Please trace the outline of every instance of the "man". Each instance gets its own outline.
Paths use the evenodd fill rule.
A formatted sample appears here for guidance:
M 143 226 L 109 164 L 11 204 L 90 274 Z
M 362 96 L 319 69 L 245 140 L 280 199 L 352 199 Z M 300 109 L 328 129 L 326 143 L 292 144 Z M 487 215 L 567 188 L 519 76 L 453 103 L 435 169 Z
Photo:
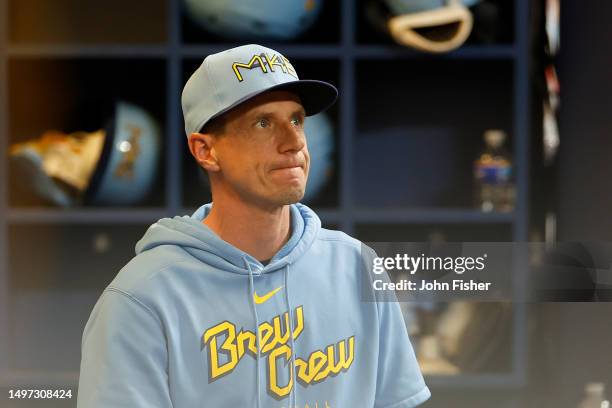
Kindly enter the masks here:
M 246 45 L 208 56 L 185 84 L 182 101 L 190 152 L 208 174 L 214 202 L 198 209 L 192 216 L 165 218 L 152 225 L 136 246 L 137 256 L 125 266 L 101 296 L 84 330 L 78 407 L 321 407 L 375 407 L 404 408 L 417 406 L 431 396 L 417 365 L 397 302 L 363 302 L 360 290 L 361 243 L 340 232 L 322 229 L 315 212 L 298 203 L 304 193 L 310 162 L 303 126 L 305 117 L 323 110 L 334 102 L 338 93 L 332 85 L 319 81 L 300 81 L 290 61 L 274 50 L 257 45 Z

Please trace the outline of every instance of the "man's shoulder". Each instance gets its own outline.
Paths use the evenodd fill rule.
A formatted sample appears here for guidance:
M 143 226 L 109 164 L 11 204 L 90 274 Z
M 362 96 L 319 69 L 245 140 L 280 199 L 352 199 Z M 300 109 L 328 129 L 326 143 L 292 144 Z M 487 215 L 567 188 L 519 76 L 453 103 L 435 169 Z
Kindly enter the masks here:
M 376 252 L 369 246 L 363 242 L 341 231 L 327 229 L 321 228 L 316 240 L 321 244 L 336 246 L 334 249 L 344 248 L 348 250 L 352 250 L 358 256 L 367 259 L 376 256 Z
M 322 243 L 325 243 L 331 245 L 337 245 L 353 247 L 355 249 L 360 250 L 362 247 L 362 242 L 341 231 L 321 228 L 317 236 L 317 240 Z
M 161 245 L 138 254 L 131 259 L 117 274 L 107 288 L 113 288 L 132 295 L 138 297 L 144 296 L 155 293 L 163 289 L 168 280 L 171 280 L 183 264 L 192 262 L 186 254 L 179 247 L 172 245 Z

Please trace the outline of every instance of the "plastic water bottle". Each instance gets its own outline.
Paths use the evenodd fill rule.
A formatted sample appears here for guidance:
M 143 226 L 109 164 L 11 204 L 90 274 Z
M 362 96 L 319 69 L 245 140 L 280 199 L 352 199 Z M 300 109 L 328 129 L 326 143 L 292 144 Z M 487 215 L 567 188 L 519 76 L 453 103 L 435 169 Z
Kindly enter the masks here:
M 494 211 L 507 212 L 514 210 L 515 194 L 515 187 L 512 181 L 512 157 L 504 147 L 504 143 L 506 139 L 506 133 L 501 130 L 487 130 L 484 134 L 485 148 L 474 163 L 475 201 L 476 207 L 485 212 Z

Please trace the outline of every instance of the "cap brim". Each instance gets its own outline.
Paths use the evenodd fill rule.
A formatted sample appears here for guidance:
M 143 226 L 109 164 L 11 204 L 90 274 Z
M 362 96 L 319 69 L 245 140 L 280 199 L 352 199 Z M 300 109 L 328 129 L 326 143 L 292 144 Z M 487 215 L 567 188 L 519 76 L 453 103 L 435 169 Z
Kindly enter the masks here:
M 281 84 L 267 89 L 266 91 L 282 89 L 293 92 L 299 96 L 307 116 L 311 116 L 326 110 L 335 103 L 338 95 L 338 90 L 331 84 L 323 81 L 315 80 L 299 80 Z
M 227 112 L 250 99 L 266 92 L 277 90 L 286 90 L 295 93 L 300 99 L 307 116 L 311 116 L 324 111 L 334 104 L 338 96 L 338 90 L 334 85 L 320 80 L 296 80 L 275 85 L 247 95 L 220 111 L 200 126 L 199 131 L 211 120 Z

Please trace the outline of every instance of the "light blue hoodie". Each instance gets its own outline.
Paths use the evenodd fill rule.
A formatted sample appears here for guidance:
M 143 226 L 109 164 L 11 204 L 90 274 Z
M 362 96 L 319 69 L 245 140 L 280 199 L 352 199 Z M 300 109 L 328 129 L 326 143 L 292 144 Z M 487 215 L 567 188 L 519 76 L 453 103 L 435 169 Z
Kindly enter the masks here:
M 417 406 L 430 397 L 414 355 L 398 304 L 394 302 L 363 302 L 360 282 L 361 243 L 341 232 L 322 229 L 315 213 L 302 204 L 291 205 L 291 238 L 266 266 L 253 257 L 222 240 L 201 222 L 211 208 L 210 204 L 200 208 L 191 216 L 164 218 L 151 226 L 136 246 L 137 255 L 123 268 L 101 296 L 94 308 L 83 334 L 78 408 L 196 407 L 405 408 Z M 259 340 L 254 334 L 257 326 L 260 332 Z

